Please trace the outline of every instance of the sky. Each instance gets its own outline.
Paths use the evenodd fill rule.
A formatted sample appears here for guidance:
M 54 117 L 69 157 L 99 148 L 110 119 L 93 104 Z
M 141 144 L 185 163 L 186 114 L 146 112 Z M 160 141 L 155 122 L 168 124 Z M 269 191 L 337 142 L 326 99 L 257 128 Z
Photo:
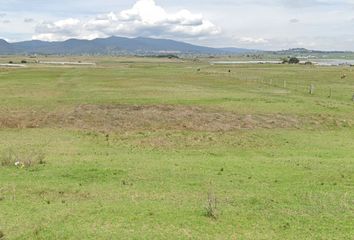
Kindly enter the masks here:
M 270 50 L 278 50 L 292 48 L 304 48 L 320 50 L 349 50 L 354 51 L 354 0 L 63 0 L 59 1 L 37 0 L 0 0 L 0 38 L 11 42 L 35 39 L 49 41 L 60 41 L 72 38 L 85 39 L 90 39 L 113 36 L 167 38 L 212 47 L 233 47 Z

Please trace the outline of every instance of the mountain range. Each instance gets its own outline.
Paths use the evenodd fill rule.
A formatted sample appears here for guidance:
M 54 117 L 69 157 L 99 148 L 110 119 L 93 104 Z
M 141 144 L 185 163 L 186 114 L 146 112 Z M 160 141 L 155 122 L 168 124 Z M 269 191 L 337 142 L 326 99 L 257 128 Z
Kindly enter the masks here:
M 214 55 L 223 54 L 237 54 L 241 53 L 254 52 L 255 50 L 244 49 L 240 48 L 215 48 L 199 46 L 183 42 L 165 39 L 144 38 L 142 37 L 133 38 L 117 37 L 113 36 L 108 38 L 99 38 L 92 40 L 71 39 L 64 41 L 50 42 L 35 40 L 11 43 L 4 40 L 0 39 L 0 55 L 26 54 L 78 55 L 84 54 L 99 55 L 143 54 L 210 54 Z

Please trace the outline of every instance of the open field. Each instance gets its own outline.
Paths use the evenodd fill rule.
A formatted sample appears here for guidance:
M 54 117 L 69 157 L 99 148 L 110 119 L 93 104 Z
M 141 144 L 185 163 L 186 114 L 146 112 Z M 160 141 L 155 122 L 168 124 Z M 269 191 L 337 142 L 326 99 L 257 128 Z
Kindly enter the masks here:
M 51 65 L 34 64 L 30 58 L 26 68 L 14 68 L 0 67 L 0 239 L 253 239 L 354 239 L 354 114 L 354 67 L 332 67 L 276 65 L 209 65 L 209 59 L 190 60 L 146 58 L 80 57 L 42 59 L 44 62 L 72 62 L 77 61 L 97 63 L 91 66 Z M 23 57 L 0 58 L 0 63 L 20 62 Z M 314 94 L 308 94 L 311 83 L 314 87 Z

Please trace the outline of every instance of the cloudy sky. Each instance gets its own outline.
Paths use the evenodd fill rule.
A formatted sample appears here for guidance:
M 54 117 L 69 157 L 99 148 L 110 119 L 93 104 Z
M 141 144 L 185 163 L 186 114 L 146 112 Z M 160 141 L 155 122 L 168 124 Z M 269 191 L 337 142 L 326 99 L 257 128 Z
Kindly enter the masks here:
M 354 50 L 354 0 L 74 0 L 49 1 L 45 0 L 0 0 L 0 37 L 9 41 L 17 41 L 33 39 L 52 41 L 63 40 L 71 38 L 90 39 L 115 35 L 120 36 L 134 37 L 139 36 L 161 38 L 168 38 L 215 47 L 241 47 L 272 50 L 300 47 L 325 50 Z

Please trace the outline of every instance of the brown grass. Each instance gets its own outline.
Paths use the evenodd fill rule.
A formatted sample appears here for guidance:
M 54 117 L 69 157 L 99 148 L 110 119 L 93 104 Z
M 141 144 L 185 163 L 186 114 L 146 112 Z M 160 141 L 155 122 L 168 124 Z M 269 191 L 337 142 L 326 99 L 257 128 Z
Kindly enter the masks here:
M 107 132 L 137 131 L 144 130 L 180 130 L 203 131 L 215 132 L 222 131 L 231 131 L 241 129 L 264 129 L 287 128 L 299 128 L 307 125 L 314 126 L 352 126 L 351 120 L 340 120 L 330 116 L 319 115 L 307 117 L 285 114 L 251 114 L 247 115 L 231 112 L 216 108 L 205 108 L 193 106 L 153 105 L 143 105 L 138 106 L 128 105 L 81 105 L 69 110 L 49 112 L 41 111 L 0 111 L 0 128 L 35 128 L 48 127 L 69 128 Z

